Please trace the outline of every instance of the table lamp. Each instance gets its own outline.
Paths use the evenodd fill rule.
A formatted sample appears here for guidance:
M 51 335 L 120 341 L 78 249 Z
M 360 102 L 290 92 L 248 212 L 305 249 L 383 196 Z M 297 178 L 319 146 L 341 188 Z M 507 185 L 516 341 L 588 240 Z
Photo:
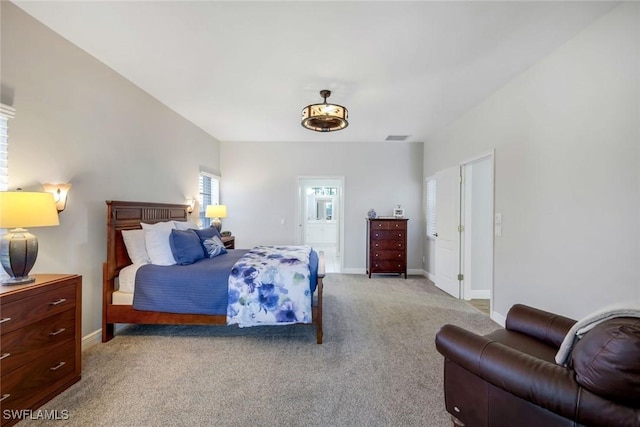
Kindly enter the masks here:
M 221 218 L 227 218 L 227 210 L 226 205 L 208 205 L 205 213 L 205 217 L 212 219 L 211 227 L 214 227 L 221 231 Z
M 38 249 L 38 243 L 37 238 L 22 227 L 37 227 L 59 225 L 59 220 L 53 195 L 51 193 L 43 192 L 4 191 L 0 193 L 0 228 L 9 229 L 7 233 L 0 240 L 0 263 L 10 277 L 2 281 L 2 284 L 22 284 L 34 282 L 35 278 L 28 275 L 36 261 Z

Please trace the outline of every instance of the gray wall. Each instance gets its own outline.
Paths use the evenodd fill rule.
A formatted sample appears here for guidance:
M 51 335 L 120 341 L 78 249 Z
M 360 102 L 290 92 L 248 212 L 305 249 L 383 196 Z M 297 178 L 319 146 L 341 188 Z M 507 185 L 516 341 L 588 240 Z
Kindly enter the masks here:
M 425 144 L 424 171 L 426 176 L 495 148 L 495 211 L 503 214 L 502 237 L 495 237 L 494 312 L 504 317 L 513 303 L 525 303 L 574 317 L 580 317 L 606 304 L 640 297 L 640 84 L 640 4 L 626 1 L 449 126 Z M 431 242 L 425 242 L 427 254 L 432 252 Z
M 295 143 L 221 142 L 222 179 L 221 184 L 221 201 L 228 206 L 228 217 L 224 221 L 224 228 L 234 232 L 237 247 L 250 247 L 256 244 L 295 244 L 297 223 L 296 212 L 298 176 L 344 176 L 345 182 L 344 231 L 345 238 L 344 265 L 346 270 L 359 271 L 365 269 L 366 219 L 368 209 L 374 208 L 379 215 L 391 215 L 395 205 L 401 204 L 409 221 L 408 269 L 421 269 L 423 249 L 424 222 L 422 210 L 422 167 L 423 143 Z
M 60 226 L 30 230 L 39 238 L 40 251 L 33 273 L 77 273 L 83 275 L 83 336 L 101 327 L 102 265 L 106 256 L 106 200 L 131 200 L 185 203 L 187 198 L 197 197 L 199 165 L 219 171 L 219 142 L 95 59 L 63 39 L 10 3 L 3 1 L 0 6 L 2 15 L 1 54 L 2 102 L 15 107 L 17 116 L 9 122 L 9 190 L 19 187 L 41 191 L 41 183 L 72 182 L 67 208 L 60 216 Z

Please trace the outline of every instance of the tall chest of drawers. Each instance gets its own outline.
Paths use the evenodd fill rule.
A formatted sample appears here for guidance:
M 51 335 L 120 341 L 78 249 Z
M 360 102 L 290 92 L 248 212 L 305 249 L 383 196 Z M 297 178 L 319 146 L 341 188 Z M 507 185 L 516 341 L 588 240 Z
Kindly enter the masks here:
M 393 273 L 404 274 L 407 279 L 407 229 L 408 219 L 382 218 L 368 219 L 367 236 L 367 272 L 370 278 L 371 274 L 380 273 Z
M 77 275 L 49 274 L 36 274 L 34 283 L 23 285 L 0 286 L 0 401 L 2 426 L 11 425 L 19 421 L 19 416 L 10 415 L 23 410 L 34 410 L 79 380 L 81 376 L 81 293 L 82 277 Z

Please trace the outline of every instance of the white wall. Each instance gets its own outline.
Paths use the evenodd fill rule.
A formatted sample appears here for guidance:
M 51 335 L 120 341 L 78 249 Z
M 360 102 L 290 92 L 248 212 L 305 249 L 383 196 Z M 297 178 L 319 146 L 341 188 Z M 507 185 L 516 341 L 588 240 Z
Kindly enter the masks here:
M 66 210 L 60 216 L 60 226 L 30 230 L 38 237 L 40 250 L 33 273 L 77 273 L 83 275 L 83 336 L 101 327 L 102 265 L 106 258 L 106 200 L 129 200 L 185 203 L 187 198 L 197 197 L 199 165 L 219 171 L 219 143 L 207 134 L 157 101 L 106 66 L 60 37 L 7 1 L 1 3 L 2 22 L 1 49 L 2 102 L 16 107 L 16 117 L 9 122 L 9 189 L 19 187 L 41 191 L 41 183 L 72 182 Z
M 496 237 L 494 310 L 503 317 L 513 303 L 525 303 L 577 318 L 605 304 L 640 296 L 640 113 L 640 3 L 625 2 L 616 8 L 431 139 L 425 145 L 424 172 L 426 176 L 471 157 L 496 149 L 495 211 L 503 214 L 502 237 Z
M 345 239 L 344 256 L 344 270 L 356 270 L 364 272 L 366 247 L 366 217 L 369 209 L 374 208 L 379 215 L 391 215 L 396 204 L 401 204 L 409 221 L 408 269 L 421 269 L 424 223 L 422 211 L 422 169 L 423 143 L 301 143 L 221 142 L 221 201 L 228 206 L 228 217 L 224 221 L 224 228 L 231 230 L 236 237 L 236 248 L 248 248 L 258 244 L 294 244 L 298 222 L 295 217 L 299 176 L 341 176 L 345 177 L 344 230 Z

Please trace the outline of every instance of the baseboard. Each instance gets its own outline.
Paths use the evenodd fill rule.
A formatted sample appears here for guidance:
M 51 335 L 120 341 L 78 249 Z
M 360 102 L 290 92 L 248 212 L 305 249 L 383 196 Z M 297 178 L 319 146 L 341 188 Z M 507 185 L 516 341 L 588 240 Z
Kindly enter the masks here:
M 366 269 L 364 268 L 345 268 L 340 272 L 343 274 L 366 274 Z
M 343 268 L 341 272 L 343 274 L 367 274 L 367 272 L 365 268 Z M 408 275 L 419 275 L 424 276 L 425 274 L 424 270 L 420 269 L 408 269 L 407 272 Z
M 99 329 L 87 335 L 82 338 L 81 347 L 82 351 L 85 351 L 93 346 L 102 342 L 102 331 L 103 330 Z M 131 325 L 128 324 L 115 324 L 115 334 L 125 329 Z
M 82 338 L 82 342 L 81 346 L 83 352 L 84 351 L 101 342 L 102 336 L 102 332 L 101 330 L 97 330 L 87 335 Z
M 470 294 L 470 298 L 473 299 L 490 299 L 491 295 L 491 294 L 490 290 L 471 290 Z
M 493 321 L 499 324 L 500 326 L 505 327 L 506 321 L 506 317 L 503 316 L 495 311 L 492 311 L 490 317 Z

